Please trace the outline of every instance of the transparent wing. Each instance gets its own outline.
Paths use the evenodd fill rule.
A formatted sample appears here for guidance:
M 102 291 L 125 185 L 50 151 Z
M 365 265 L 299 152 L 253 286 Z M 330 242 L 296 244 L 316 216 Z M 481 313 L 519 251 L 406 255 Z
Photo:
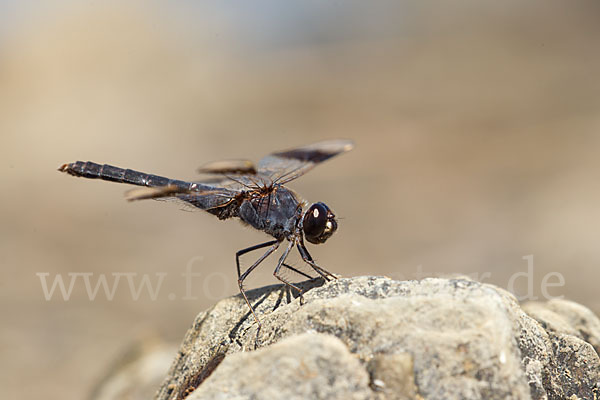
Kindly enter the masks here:
M 153 187 L 136 188 L 126 192 L 126 200 L 131 201 L 148 199 L 163 200 L 178 200 L 186 203 L 203 210 L 208 210 L 225 206 L 233 200 L 238 192 L 227 188 L 197 183 L 192 183 L 189 188 L 172 185 Z
M 202 166 L 197 171 L 201 173 L 229 175 L 234 174 L 238 175 L 241 174 L 248 174 L 253 175 L 257 173 L 257 169 L 255 165 L 252 161 L 246 160 L 221 160 L 219 161 L 211 162 Z
M 259 191 L 264 188 L 270 187 L 272 183 L 270 179 L 259 174 L 246 174 L 242 175 L 230 174 L 220 174 L 222 175 L 196 182 L 201 185 L 213 185 L 224 190 L 236 192 L 245 191 Z
M 195 182 L 201 185 L 211 185 L 234 191 L 248 191 L 259 190 L 262 188 L 268 187 L 273 183 L 270 179 L 257 173 L 257 168 L 255 164 L 248 160 L 221 160 L 206 164 L 198 169 L 198 172 L 213 175 L 210 178 Z
M 353 141 L 339 139 L 319 142 L 310 145 L 271 154 L 261 159 L 258 165 L 258 175 L 268 178 L 275 183 L 284 184 L 293 180 L 301 176 L 313 168 L 318 164 L 331 158 L 337 155 L 351 150 L 354 146 Z

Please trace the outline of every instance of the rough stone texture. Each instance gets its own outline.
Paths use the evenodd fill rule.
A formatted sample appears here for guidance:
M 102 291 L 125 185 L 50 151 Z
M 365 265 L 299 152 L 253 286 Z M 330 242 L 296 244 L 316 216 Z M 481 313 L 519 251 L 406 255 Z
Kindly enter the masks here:
M 575 336 L 591 344 L 595 349 L 598 354 L 600 354 L 600 319 L 589 309 L 579 304 L 569 301 L 561 299 L 553 299 L 547 302 L 530 302 L 523 305 L 524 311 L 539 322 L 547 331 Z
M 303 287 L 312 289 L 304 294 L 304 306 L 281 286 L 271 286 L 250 292 L 263 326 L 259 332 L 242 299 L 237 296 L 220 301 L 210 310 L 200 313 L 187 333 L 169 373 L 157 395 L 157 399 L 261 398 L 320 398 L 337 399 L 353 398 L 391 399 L 596 399 L 600 375 L 600 360 L 593 346 L 585 340 L 597 339 L 597 317 L 580 305 L 553 304 L 553 313 L 562 316 L 562 323 L 544 326 L 523 311 L 513 296 L 500 288 L 464 279 L 427 279 L 420 281 L 396 281 L 383 277 L 358 277 L 333 281 L 319 287 L 320 281 L 304 282 Z M 580 317 L 572 317 L 571 309 L 578 309 Z M 268 393 L 286 393 L 280 396 L 270 397 Z
M 269 399 L 325 399 L 338 398 L 364 400 L 371 398 L 368 373 L 361 365 L 357 357 L 350 353 L 345 345 L 338 339 L 333 336 L 315 333 L 306 333 L 284 339 L 274 345 L 251 352 L 239 353 L 226 357 L 210 377 L 186 399 L 244 399 L 248 398 Z
M 594 399 L 600 398 L 599 365 L 590 361 L 596 359 L 600 351 L 600 319 L 592 312 L 583 306 L 573 302 L 559 299 L 554 299 L 547 302 L 533 302 L 527 303 L 522 307 L 529 315 L 538 321 L 548 334 L 553 356 L 548 366 L 551 375 L 554 379 L 547 381 L 553 398 L 570 398 L 571 393 L 579 394 L 578 398 L 587 399 Z M 571 382 L 579 380 L 583 385 L 586 376 L 596 377 L 596 389 L 589 394 L 582 387 L 579 393 L 575 390 L 575 385 Z M 593 380 L 588 383 L 593 385 Z

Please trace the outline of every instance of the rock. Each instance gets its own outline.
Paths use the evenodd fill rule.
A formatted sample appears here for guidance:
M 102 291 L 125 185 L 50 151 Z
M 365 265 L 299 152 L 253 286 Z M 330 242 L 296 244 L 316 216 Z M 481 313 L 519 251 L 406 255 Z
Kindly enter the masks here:
M 156 392 L 168 369 L 169 364 L 172 360 L 173 354 L 176 350 L 175 346 L 163 342 L 159 339 L 153 337 L 139 340 L 131 346 L 126 351 L 109 369 L 107 375 L 93 388 L 90 400 L 144 400 L 152 397 Z
M 303 305 L 281 286 L 271 286 L 248 292 L 262 323 L 260 331 L 242 299 L 238 295 L 221 301 L 211 309 L 199 314 L 187 334 L 169 373 L 157 395 L 158 400 L 189 399 L 313 398 L 334 399 L 358 398 L 365 399 L 595 399 L 598 395 L 600 375 L 600 360 L 594 347 L 585 340 L 596 338 L 595 316 L 582 306 L 574 305 L 586 319 L 562 316 L 560 324 L 544 326 L 524 312 L 511 294 L 497 287 L 465 279 L 427 279 L 420 281 L 396 281 L 383 277 L 357 277 L 336 280 L 321 286 L 317 279 L 300 284 L 306 291 Z M 569 308 L 562 304 L 553 306 L 557 315 L 570 314 Z
M 548 367 L 552 378 L 547 382 L 551 387 L 550 392 L 558 398 L 569 398 L 569 393 L 580 394 L 579 398 L 596 400 L 600 394 L 600 384 L 598 376 L 600 366 L 590 361 L 598 357 L 600 350 L 600 319 L 590 310 L 576 303 L 560 299 L 554 299 L 547 302 L 531 302 L 524 304 L 523 309 L 532 317 L 547 331 L 554 356 Z M 582 395 L 588 386 L 596 387 L 595 391 L 587 393 L 587 397 Z M 587 377 L 592 377 L 588 382 Z
M 589 343 L 594 347 L 596 352 L 600 355 L 600 320 L 592 311 L 581 305 L 573 302 L 561 299 L 553 299 L 546 302 L 528 302 L 523 305 L 524 311 L 539 322 L 547 331 L 575 336 Z
M 286 338 L 270 346 L 250 352 L 237 353 L 227 357 L 223 361 L 210 377 L 186 399 L 229 399 L 233 398 L 284 399 L 323 399 L 338 398 L 362 400 L 370 399 L 372 391 L 369 387 L 369 376 L 358 360 L 341 341 L 333 336 L 315 333 L 305 333 Z

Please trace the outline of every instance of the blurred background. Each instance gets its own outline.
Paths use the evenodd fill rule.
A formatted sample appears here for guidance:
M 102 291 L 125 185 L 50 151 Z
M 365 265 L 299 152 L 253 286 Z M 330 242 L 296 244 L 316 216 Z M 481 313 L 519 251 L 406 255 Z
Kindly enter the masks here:
M 122 198 L 127 186 L 69 177 L 55 170 L 61 163 L 90 160 L 181 179 L 194 179 L 197 166 L 222 158 L 258 159 L 267 153 L 330 138 L 352 138 L 356 150 L 326 163 L 290 185 L 309 201 L 325 201 L 341 218 L 339 232 L 324 245 L 309 248 L 322 266 L 342 275 L 386 275 L 399 280 L 464 273 L 508 289 L 527 299 L 564 296 L 600 312 L 599 282 L 600 186 L 600 4 L 596 1 L 425 1 L 363 2 L 359 1 L 215 2 L 103 1 L 105 2 L 55 1 L 0 1 L 0 174 L 3 190 L 0 217 L 1 300 L 0 381 L 4 397 L 84 399 L 115 358 L 140 337 L 158 336 L 178 344 L 197 313 L 224 297 L 237 294 L 234 251 L 264 241 L 267 237 L 232 221 L 222 222 L 204 212 L 182 212 L 177 205 L 154 201 L 128 203 Z M 69 273 L 92 273 L 92 284 L 104 273 L 111 285 L 115 273 L 146 274 L 155 286 L 160 273 L 164 278 L 155 300 L 145 290 L 135 301 L 124 277 L 111 301 L 102 291 L 91 301 L 82 280 L 76 282 L 67 302 L 58 291 L 46 301 L 39 273 L 47 273 L 48 286 L 60 275 L 69 286 Z M 274 283 L 270 261 L 248 280 L 248 288 Z M 189 293 L 181 275 L 189 264 L 198 275 Z M 565 284 L 543 290 L 542 281 L 560 283 L 560 273 Z

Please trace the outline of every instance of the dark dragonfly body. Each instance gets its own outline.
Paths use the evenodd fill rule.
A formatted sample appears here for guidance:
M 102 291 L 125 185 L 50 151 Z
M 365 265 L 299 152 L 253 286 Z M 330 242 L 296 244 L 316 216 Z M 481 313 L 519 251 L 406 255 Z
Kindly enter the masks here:
M 276 185 L 273 189 L 271 195 L 245 199 L 239 207 L 239 218 L 253 227 L 266 233 L 278 239 L 282 240 L 293 234 L 300 218 L 302 209 L 301 204 L 293 192 L 280 185 Z
M 63 165 L 59 170 L 74 176 L 92 179 L 99 179 L 113 182 L 122 183 L 152 188 L 169 187 L 173 187 L 178 189 L 182 193 L 186 191 L 192 192 L 210 190 L 210 187 L 202 184 L 173 179 L 137 171 L 130 169 L 126 169 L 105 164 L 103 165 L 88 161 L 87 162 L 77 161 L 77 162 Z M 190 202 L 194 200 L 193 205 L 204 210 L 209 210 L 220 204 L 218 198 L 212 198 L 208 196 L 189 198 Z
M 243 289 L 243 281 L 261 262 L 276 250 L 283 241 L 287 240 L 288 244 L 275 269 L 274 276 L 285 284 L 298 291 L 302 300 L 302 291 L 279 274 L 281 268 L 287 268 L 309 278 L 310 276 L 286 264 L 285 260 L 293 246 L 297 247 L 302 259 L 326 280 L 336 277 L 315 263 L 305 246 L 304 239 L 314 244 L 324 243 L 337 229 L 337 222 L 334 214 L 325 204 L 320 202 L 310 205 L 284 185 L 306 173 L 316 165 L 338 154 L 351 150 L 353 146 L 352 142 L 345 140 L 332 140 L 271 154 L 265 157 L 256 166 L 249 160 L 232 160 L 213 162 L 202 167 L 199 171 L 211 175 L 210 179 L 194 182 L 173 179 L 108 165 L 79 161 L 61 166 L 58 170 L 74 176 L 136 185 L 143 188 L 128 192 L 128 200 L 173 198 L 208 212 L 221 219 L 238 218 L 245 223 L 272 236 L 273 240 L 238 251 L 236 255 L 239 288 L 257 322 L 261 324 Z M 269 248 L 256 262 L 242 273 L 240 266 L 239 257 L 246 253 L 265 247 Z

